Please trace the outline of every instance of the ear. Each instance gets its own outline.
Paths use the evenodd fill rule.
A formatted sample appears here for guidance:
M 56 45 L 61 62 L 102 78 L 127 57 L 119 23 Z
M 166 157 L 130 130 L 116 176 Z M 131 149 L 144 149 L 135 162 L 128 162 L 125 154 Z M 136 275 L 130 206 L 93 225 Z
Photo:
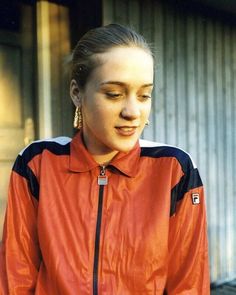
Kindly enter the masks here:
M 81 101 L 81 96 L 82 98 L 81 92 L 77 83 L 75 79 L 72 79 L 70 83 L 70 95 L 73 102 L 76 107 L 78 106 L 80 107 L 82 102 Z

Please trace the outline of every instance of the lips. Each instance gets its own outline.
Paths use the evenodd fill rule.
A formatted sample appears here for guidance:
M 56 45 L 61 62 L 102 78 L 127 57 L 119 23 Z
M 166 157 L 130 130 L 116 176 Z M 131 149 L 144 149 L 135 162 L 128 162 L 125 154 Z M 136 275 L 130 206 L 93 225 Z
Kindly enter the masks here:
M 136 131 L 137 127 L 135 126 L 117 126 L 119 127 L 115 127 L 118 133 L 123 136 L 129 136 L 133 135 Z

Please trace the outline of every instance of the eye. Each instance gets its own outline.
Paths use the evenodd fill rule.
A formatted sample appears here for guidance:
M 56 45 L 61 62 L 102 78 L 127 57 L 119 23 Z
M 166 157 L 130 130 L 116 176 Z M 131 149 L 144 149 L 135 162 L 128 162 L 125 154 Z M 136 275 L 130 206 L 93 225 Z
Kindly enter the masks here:
M 121 97 L 124 95 L 122 93 L 114 92 L 106 92 L 106 96 L 109 98 L 116 99 Z
M 143 101 L 147 101 L 145 100 L 151 99 L 151 95 L 147 94 L 142 94 L 144 95 L 139 95 L 139 98 Z

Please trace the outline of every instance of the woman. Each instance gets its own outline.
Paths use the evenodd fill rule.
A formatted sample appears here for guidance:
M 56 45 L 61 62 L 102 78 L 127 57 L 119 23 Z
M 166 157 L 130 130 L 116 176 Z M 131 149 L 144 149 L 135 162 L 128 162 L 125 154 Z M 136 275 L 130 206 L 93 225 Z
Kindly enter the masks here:
M 78 43 L 73 53 L 70 93 L 76 108 L 75 124 L 80 130 L 73 139 L 62 137 L 50 140 L 34 142 L 18 156 L 12 172 L 1 256 L 1 272 L 2 294 L 38 294 L 42 295 L 105 294 L 131 295 L 136 294 L 209 294 L 209 282 L 205 207 L 202 183 L 196 168 L 187 154 L 179 149 L 139 140 L 140 135 L 148 121 L 151 105 L 151 96 L 153 85 L 153 59 L 151 51 L 142 36 L 116 23 L 89 31 Z

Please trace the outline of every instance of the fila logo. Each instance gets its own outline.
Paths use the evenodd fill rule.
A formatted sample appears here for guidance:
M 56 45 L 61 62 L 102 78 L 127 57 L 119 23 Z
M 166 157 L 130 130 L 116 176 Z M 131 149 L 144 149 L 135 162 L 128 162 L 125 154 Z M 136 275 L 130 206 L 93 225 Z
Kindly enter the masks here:
M 200 194 L 198 193 L 192 193 L 192 201 L 193 205 L 201 204 L 200 203 Z

